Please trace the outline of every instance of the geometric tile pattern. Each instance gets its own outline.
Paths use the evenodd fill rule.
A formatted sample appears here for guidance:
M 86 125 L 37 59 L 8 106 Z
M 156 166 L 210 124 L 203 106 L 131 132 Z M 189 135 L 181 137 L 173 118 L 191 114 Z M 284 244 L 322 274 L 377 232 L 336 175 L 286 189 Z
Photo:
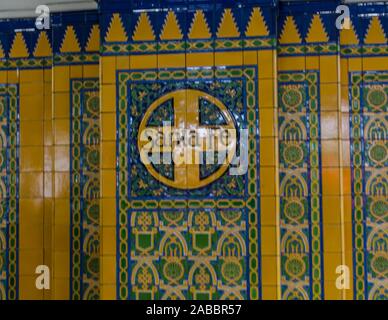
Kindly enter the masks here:
M 18 85 L 0 85 L 0 135 L 1 139 L 0 144 L 0 170 L 1 174 L 0 181 L 0 300 L 16 300 L 18 297 L 18 210 L 19 185 L 19 167 L 18 144 L 19 128 Z
M 99 228 L 100 210 L 99 198 L 100 194 L 100 179 L 99 174 L 100 152 L 100 135 L 99 112 L 100 108 L 98 80 L 94 79 L 85 79 L 81 80 L 72 80 L 71 136 L 71 163 L 70 167 L 71 177 L 71 269 L 71 300 L 84 300 L 99 299 L 99 274 L 100 234 Z
M 320 157 L 319 146 L 320 141 L 319 72 L 309 71 L 305 74 L 301 72 L 279 74 L 279 144 L 280 170 L 280 233 L 281 275 L 282 299 L 322 299 L 323 295 L 322 252 L 322 224 L 321 201 Z
M 388 74 L 384 72 L 374 72 L 358 73 L 351 73 L 351 84 L 350 88 L 351 102 L 351 144 L 353 168 L 352 172 L 353 224 L 353 230 L 355 281 L 355 295 L 356 299 L 384 300 L 388 299 L 387 283 L 388 271 L 387 265 L 388 259 L 387 211 L 388 183 L 388 130 Z
M 260 295 L 259 257 L 258 160 L 257 156 L 258 142 L 255 133 L 258 127 L 258 119 L 256 113 L 256 90 L 254 85 L 257 74 L 256 67 L 241 68 L 181 70 L 119 72 L 119 109 L 117 121 L 120 125 L 118 132 L 118 230 L 117 258 L 119 283 L 117 297 L 121 299 L 258 299 Z M 238 128 L 251 127 L 248 173 L 242 176 L 232 176 L 226 172 L 224 177 L 204 188 L 187 192 L 164 186 L 147 173 L 143 164 L 139 163 L 136 144 L 138 123 L 151 102 L 170 91 L 175 92 L 177 88 L 196 89 L 211 94 L 227 106 Z M 150 120 L 150 124 L 155 125 L 169 119 L 174 105 L 168 105 Z M 218 121 L 212 112 L 200 115 L 202 123 Z M 243 90 L 247 95 L 246 99 L 242 99 Z M 162 174 L 168 174 L 169 169 L 165 168 Z M 179 81 L 183 76 L 187 81 Z M 205 170 L 214 170 L 208 166 Z

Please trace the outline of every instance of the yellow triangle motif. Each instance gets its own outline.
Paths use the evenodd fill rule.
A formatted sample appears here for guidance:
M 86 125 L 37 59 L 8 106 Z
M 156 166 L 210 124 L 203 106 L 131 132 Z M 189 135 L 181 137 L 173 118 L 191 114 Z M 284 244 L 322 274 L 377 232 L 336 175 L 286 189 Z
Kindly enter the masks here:
M 217 36 L 220 38 L 235 38 L 240 36 L 240 32 L 239 32 L 232 12 L 231 9 L 225 9 L 222 19 L 217 32 Z
M 66 30 L 65 34 L 60 50 L 61 53 L 77 52 L 81 51 L 79 43 L 73 26 L 69 25 Z
M 108 31 L 105 37 L 105 41 L 108 42 L 127 42 L 128 38 L 123 26 L 120 15 L 118 13 L 114 13 L 112 17 L 108 30 Z
M 340 33 L 340 44 L 343 45 L 358 45 L 359 43 L 359 41 L 357 35 L 354 30 L 353 25 L 353 24 L 349 18 L 350 29 L 342 29 Z
M 287 16 L 284 24 L 282 32 L 279 39 L 280 44 L 291 44 L 300 43 L 302 42 L 301 37 L 299 33 L 298 28 L 293 17 L 294 16 Z
M 8 55 L 12 58 L 21 58 L 30 56 L 23 36 L 23 35 L 21 32 L 17 32 L 13 41 L 12 48 L 11 46 L 10 55 Z
M 208 39 L 212 36 L 211 35 L 206 19 L 204 12 L 201 10 L 197 10 L 194 16 L 193 22 L 192 22 L 189 34 L 189 38 L 192 39 Z
M 385 34 L 385 33 L 381 25 L 380 21 L 378 17 L 374 16 L 372 18 L 368 28 L 367 34 L 366 35 L 364 41 L 367 44 L 387 44 L 387 40 Z
M 155 36 L 147 13 L 146 12 L 142 12 L 139 18 L 135 31 L 133 35 L 133 40 L 136 41 L 151 41 L 155 40 Z
M 268 36 L 269 32 L 263 17 L 262 12 L 260 8 L 254 8 L 251 15 L 249 24 L 248 24 L 246 32 L 246 36 L 249 37 Z
M 179 23 L 175 14 L 173 11 L 169 11 L 166 17 L 163 29 L 160 38 L 163 40 L 181 40 L 183 37 L 181 30 L 179 26 Z
M 306 38 L 306 42 L 310 43 L 323 42 L 328 42 L 329 40 L 328 36 L 325 30 L 324 26 L 320 17 L 320 15 L 316 14 L 313 17 L 312 23 L 311 23 L 308 34 Z
M 90 32 L 88 40 L 86 46 L 86 51 L 89 52 L 99 51 L 100 47 L 100 32 L 99 25 L 93 25 Z
M 52 50 L 46 31 L 42 31 L 39 35 L 34 51 L 34 56 L 37 57 L 44 57 L 51 56 L 52 54 Z

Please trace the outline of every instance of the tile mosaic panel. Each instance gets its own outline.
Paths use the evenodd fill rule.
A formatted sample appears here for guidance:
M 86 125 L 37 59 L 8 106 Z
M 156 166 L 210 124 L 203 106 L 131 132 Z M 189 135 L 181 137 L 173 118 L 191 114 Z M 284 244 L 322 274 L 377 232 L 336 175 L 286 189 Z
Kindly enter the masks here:
M 71 196 L 70 200 L 71 206 L 71 299 L 77 300 L 82 299 L 86 300 L 99 299 L 99 284 L 100 274 L 99 270 L 100 238 L 99 220 L 100 216 L 100 178 L 99 174 L 100 164 L 100 105 L 98 80 L 84 79 L 82 80 L 72 80 L 71 85 L 72 89 L 71 96 L 72 101 L 71 114 L 71 153 L 70 157 L 71 161 L 70 169 L 71 175 Z
M 258 187 L 259 168 L 258 161 L 257 75 L 256 67 L 217 69 L 179 69 L 159 71 L 122 71 L 118 73 L 119 111 L 117 115 L 118 131 L 118 217 L 117 237 L 118 299 L 258 299 L 260 295 L 260 283 Z M 153 176 L 140 160 L 138 146 L 139 124 L 147 115 L 149 105 L 163 98 L 148 120 L 147 126 L 160 126 L 165 119 L 173 123 L 182 111 L 179 98 L 163 101 L 164 96 L 179 93 L 195 91 L 210 95 L 222 102 L 231 115 L 237 129 L 249 128 L 249 163 L 247 175 L 231 176 L 228 172 L 218 179 L 209 182 L 207 186 L 201 187 L 198 178 L 191 178 L 199 184 L 192 187 L 188 182 L 182 190 L 172 183 L 180 175 L 190 174 L 187 168 L 158 168 L 159 173 Z M 186 110 L 186 125 L 192 127 L 195 122 L 204 128 L 208 122 L 214 125 L 225 120 L 219 117 L 216 109 L 202 110 L 200 99 L 191 101 L 192 110 Z M 210 164 L 197 169 L 202 178 L 215 174 L 217 169 Z M 194 108 L 198 114 L 191 114 Z M 161 176 L 168 178 L 162 182 Z
M 280 169 L 280 243 L 281 265 L 281 286 L 283 299 L 323 299 L 323 277 L 321 192 L 320 135 L 319 72 L 309 71 L 307 72 L 279 73 L 279 147 Z
M 19 171 L 19 147 L 19 118 L 18 89 L 18 85 L 0 85 L 0 135 L 1 139 L 0 144 L 0 168 L 1 172 L 0 185 L 0 254 L 0 300 L 18 300 L 18 225 Z
M 351 106 L 351 125 L 350 129 L 351 141 L 352 179 L 353 219 L 354 269 L 355 270 L 354 287 L 356 299 L 386 300 L 388 298 L 387 283 L 388 270 L 387 265 L 388 258 L 387 213 L 388 185 L 388 172 L 387 168 L 388 160 L 388 72 L 367 72 L 363 73 L 355 72 L 350 74 L 351 84 L 350 88 Z

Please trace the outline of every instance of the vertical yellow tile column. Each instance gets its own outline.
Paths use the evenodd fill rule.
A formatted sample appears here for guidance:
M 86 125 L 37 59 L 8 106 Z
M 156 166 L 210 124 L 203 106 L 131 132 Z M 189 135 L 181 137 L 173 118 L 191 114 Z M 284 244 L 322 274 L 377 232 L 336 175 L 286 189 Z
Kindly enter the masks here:
M 104 56 L 100 58 L 100 78 L 101 84 L 100 88 L 101 100 L 101 115 L 100 119 L 101 131 L 101 165 L 100 169 L 101 193 L 100 207 L 101 212 L 100 221 L 101 231 L 100 254 L 100 291 L 101 299 L 106 300 L 116 299 L 116 197 L 115 199 L 116 191 L 116 69 L 129 69 L 129 57 L 106 57 Z
M 341 138 L 339 93 L 340 87 L 339 80 L 340 82 L 339 55 L 319 56 L 320 84 L 321 112 L 321 127 L 322 195 L 323 243 L 324 261 L 324 281 L 325 299 L 343 299 L 343 292 L 336 287 L 336 280 L 338 276 L 336 272 L 337 267 L 343 264 L 343 248 L 344 244 L 343 221 L 343 186 L 341 166 L 342 148 Z
M 52 89 L 52 72 L 51 67 L 44 70 L 43 120 L 44 142 L 44 161 L 43 165 L 44 183 L 44 228 L 43 232 L 44 250 L 44 264 L 50 268 L 50 290 L 44 290 L 44 299 L 49 300 L 54 297 L 53 293 L 54 289 L 53 270 L 53 227 L 54 215 L 53 184 L 54 155 L 53 148 L 54 143 L 53 120 L 53 115 L 52 102 L 53 98 Z
M 353 299 L 353 286 L 354 282 L 351 276 L 354 272 L 353 267 L 353 242 L 352 238 L 353 234 L 352 215 L 352 203 L 351 186 L 352 180 L 351 175 L 350 136 L 350 110 L 349 91 L 349 74 L 355 66 L 356 69 L 361 68 L 361 59 L 357 58 L 358 62 L 353 59 L 341 58 L 340 71 L 341 77 L 340 81 L 341 85 L 340 104 L 340 124 L 341 130 L 340 134 L 341 148 L 341 163 L 340 161 L 342 176 L 341 195 L 343 216 L 342 221 L 342 239 L 343 243 L 342 254 L 342 264 L 349 268 L 350 281 L 349 282 L 349 289 L 342 292 L 342 299 L 350 300 Z
M 258 85 L 259 99 L 260 157 L 260 188 L 261 238 L 262 291 L 262 298 L 265 300 L 274 300 L 279 298 L 278 289 L 280 282 L 278 277 L 279 257 L 279 235 L 278 222 L 279 210 L 278 161 L 277 124 L 276 69 L 276 52 L 272 50 L 263 50 L 255 52 L 256 58 L 256 63 L 253 55 L 248 59 L 250 53 L 245 52 L 244 59 L 244 64 L 258 64 L 258 73 L 259 78 Z
M 37 289 L 35 284 L 36 278 L 35 270 L 37 266 L 44 264 L 44 186 L 43 164 L 44 162 L 44 141 L 43 137 L 44 131 L 43 113 L 44 89 L 44 69 L 27 70 L 20 68 L 19 72 L 20 97 L 20 189 L 19 212 L 19 286 L 19 299 L 43 299 L 44 291 Z
M 53 299 L 69 299 L 70 285 L 70 228 L 71 224 L 70 215 L 70 176 L 69 172 L 70 166 L 70 136 L 69 132 L 70 124 L 70 75 L 78 72 L 77 76 L 82 76 L 82 67 L 79 75 L 79 69 L 69 66 L 53 66 L 52 79 L 53 77 L 53 107 L 52 122 L 54 137 L 52 152 L 52 156 L 54 161 L 52 175 L 54 206 L 54 218 L 52 222 L 53 248 L 53 278 L 54 282 L 53 295 Z

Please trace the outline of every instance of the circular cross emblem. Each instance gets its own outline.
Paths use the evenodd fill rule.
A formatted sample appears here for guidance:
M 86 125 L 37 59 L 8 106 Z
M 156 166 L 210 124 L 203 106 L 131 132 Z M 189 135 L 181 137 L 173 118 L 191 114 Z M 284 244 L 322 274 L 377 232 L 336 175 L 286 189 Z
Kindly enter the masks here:
M 164 184 L 177 189 L 195 189 L 203 187 L 220 178 L 227 170 L 236 152 L 236 130 L 232 115 L 221 101 L 201 91 L 188 89 L 175 91 L 160 98 L 149 107 L 141 121 L 138 133 L 138 145 L 141 161 L 153 177 Z M 171 110 L 170 120 L 160 118 L 164 116 L 168 118 L 167 112 L 161 112 L 160 107 L 168 104 Z M 171 175 L 164 174 L 158 170 L 160 164 L 167 165 L 171 170 Z M 210 173 L 204 174 L 210 163 L 213 169 Z M 163 125 L 155 125 L 155 115 L 159 116 L 159 122 Z

